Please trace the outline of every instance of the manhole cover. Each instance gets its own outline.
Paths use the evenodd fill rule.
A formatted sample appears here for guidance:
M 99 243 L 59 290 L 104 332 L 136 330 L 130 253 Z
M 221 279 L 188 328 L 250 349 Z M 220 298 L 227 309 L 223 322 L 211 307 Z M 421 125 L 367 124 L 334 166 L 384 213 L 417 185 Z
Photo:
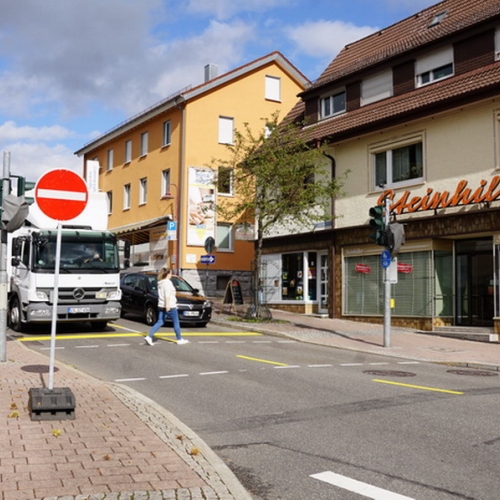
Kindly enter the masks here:
M 21 367 L 22 370 L 27 372 L 34 373 L 49 373 L 49 366 L 47 365 L 28 365 Z M 58 367 L 54 367 L 54 371 L 58 371 Z
M 400 377 L 411 377 L 416 376 L 416 374 L 411 372 L 402 371 L 388 370 L 368 370 L 363 372 L 374 376 Z
M 448 373 L 456 374 L 459 375 L 478 376 L 487 377 L 492 376 L 496 376 L 499 374 L 497 373 L 492 371 L 468 370 L 461 370 L 458 369 L 454 370 L 448 370 Z

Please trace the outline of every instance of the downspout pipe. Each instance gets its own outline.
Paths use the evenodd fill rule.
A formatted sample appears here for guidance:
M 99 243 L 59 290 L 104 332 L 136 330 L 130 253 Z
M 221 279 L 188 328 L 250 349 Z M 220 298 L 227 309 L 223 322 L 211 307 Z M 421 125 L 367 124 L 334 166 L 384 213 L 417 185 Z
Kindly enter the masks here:
M 185 103 L 182 107 L 175 99 L 174 104 L 181 112 L 180 143 L 179 166 L 180 172 L 179 172 L 178 205 L 178 237 L 176 242 L 177 252 L 176 251 L 177 260 L 175 264 L 176 274 L 182 277 L 182 270 L 181 265 L 183 261 L 183 244 L 185 234 L 184 227 L 187 226 L 187 219 L 185 219 L 186 209 L 186 205 L 183 201 L 184 197 L 184 187 L 186 184 L 185 157 L 186 108 Z M 184 104 L 185 102 L 183 96 L 179 96 L 183 99 Z

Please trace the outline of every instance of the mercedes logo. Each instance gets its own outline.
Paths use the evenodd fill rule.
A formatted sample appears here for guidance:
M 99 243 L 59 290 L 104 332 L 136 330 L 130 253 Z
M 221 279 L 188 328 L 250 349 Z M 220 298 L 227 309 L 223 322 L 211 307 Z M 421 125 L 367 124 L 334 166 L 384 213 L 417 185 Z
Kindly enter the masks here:
M 73 292 L 73 297 L 77 300 L 81 300 L 84 298 L 85 294 L 84 290 L 81 288 L 75 288 Z

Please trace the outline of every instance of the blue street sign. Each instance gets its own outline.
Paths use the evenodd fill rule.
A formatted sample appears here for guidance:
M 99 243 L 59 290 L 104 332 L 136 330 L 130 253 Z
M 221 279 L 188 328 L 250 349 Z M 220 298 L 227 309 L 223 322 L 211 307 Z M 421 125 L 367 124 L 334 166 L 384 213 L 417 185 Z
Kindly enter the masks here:
M 175 221 L 168 221 L 167 224 L 167 231 L 177 231 L 177 222 Z
M 215 262 L 215 255 L 202 255 L 201 258 L 201 263 L 204 264 L 214 264 Z
M 387 269 L 390 265 L 392 261 L 392 257 L 389 251 L 388 250 L 384 250 L 381 254 L 380 258 L 381 260 L 381 264 L 383 269 Z

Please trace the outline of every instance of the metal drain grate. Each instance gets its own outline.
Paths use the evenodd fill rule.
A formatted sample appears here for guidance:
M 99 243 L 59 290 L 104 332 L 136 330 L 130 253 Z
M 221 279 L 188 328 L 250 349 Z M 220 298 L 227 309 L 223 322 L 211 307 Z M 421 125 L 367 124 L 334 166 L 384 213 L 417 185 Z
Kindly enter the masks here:
M 497 373 L 492 371 L 478 370 L 463 370 L 456 369 L 452 370 L 448 370 L 447 372 L 453 374 L 460 375 L 485 377 L 496 376 L 499 374 Z
M 388 370 L 367 370 L 362 372 L 364 373 L 375 376 L 400 377 L 411 377 L 416 376 L 416 374 L 411 372 L 402 371 Z

